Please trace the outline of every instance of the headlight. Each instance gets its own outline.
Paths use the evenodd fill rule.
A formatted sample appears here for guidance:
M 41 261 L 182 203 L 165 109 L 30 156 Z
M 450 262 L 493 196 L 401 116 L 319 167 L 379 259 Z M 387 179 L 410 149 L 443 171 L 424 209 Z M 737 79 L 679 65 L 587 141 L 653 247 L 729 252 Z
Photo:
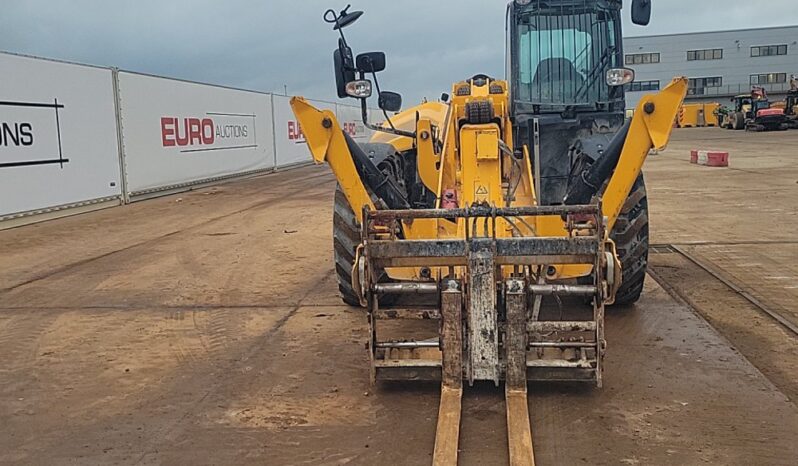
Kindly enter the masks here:
M 606 76 L 606 81 L 607 85 L 612 87 L 621 86 L 633 82 L 635 77 L 635 73 L 634 70 L 626 68 L 615 68 L 607 71 Z
M 521 6 L 525 6 L 530 4 L 532 0 L 515 0 L 516 3 Z
M 347 95 L 357 98 L 369 98 L 372 94 L 372 85 L 371 81 L 367 80 L 360 80 L 347 83 L 346 87 L 346 91 Z

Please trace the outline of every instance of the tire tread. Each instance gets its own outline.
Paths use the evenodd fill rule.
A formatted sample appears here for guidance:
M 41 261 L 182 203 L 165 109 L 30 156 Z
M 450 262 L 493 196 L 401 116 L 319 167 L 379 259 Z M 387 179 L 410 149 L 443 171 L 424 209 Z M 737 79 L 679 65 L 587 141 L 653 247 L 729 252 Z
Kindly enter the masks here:
M 341 188 L 337 186 L 335 191 L 333 225 L 334 257 L 338 286 L 343 302 L 351 306 L 360 307 L 360 301 L 352 285 L 352 269 L 355 259 L 356 248 L 360 241 L 360 226 Z
M 647 193 L 642 173 L 635 183 L 612 232 L 611 237 L 615 242 L 618 254 L 622 264 L 623 278 L 622 283 L 616 295 L 615 305 L 629 305 L 638 301 L 642 293 L 645 281 L 648 263 L 649 243 L 649 223 Z

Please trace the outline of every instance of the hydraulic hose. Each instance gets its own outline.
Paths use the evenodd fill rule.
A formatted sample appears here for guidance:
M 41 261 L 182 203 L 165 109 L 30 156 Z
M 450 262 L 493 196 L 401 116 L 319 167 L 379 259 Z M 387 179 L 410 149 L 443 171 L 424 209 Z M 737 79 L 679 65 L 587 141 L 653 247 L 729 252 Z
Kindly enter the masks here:
M 348 134 L 344 133 L 346 143 L 353 157 L 353 161 L 363 183 L 378 197 L 386 204 L 389 209 L 409 209 L 410 205 L 403 191 L 398 187 L 393 179 L 382 173 L 363 150 Z
M 632 120 L 628 119 L 611 140 L 602 156 L 598 158 L 595 162 L 583 171 L 569 186 L 564 201 L 564 205 L 584 205 L 589 204 L 593 196 L 596 195 L 603 185 L 609 178 L 617 166 L 627 137 L 629 132 Z

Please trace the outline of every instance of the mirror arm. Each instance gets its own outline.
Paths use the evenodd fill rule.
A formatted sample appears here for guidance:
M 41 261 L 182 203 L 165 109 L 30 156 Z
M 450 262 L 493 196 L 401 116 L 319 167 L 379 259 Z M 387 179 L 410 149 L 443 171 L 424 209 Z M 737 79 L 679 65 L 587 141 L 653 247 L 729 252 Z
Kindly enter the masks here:
M 371 124 L 368 120 L 368 112 L 367 99 L 361 99 L 361 105 L 362 121 L 366 127 L 374 131 L 408 137 L 414 139 L 418 138 L 416 132 L 410 132 L 396 129 L 388 120 L 391 127 L 387 128 Z M 376 88 L 379 96 L 380 90 L 377 78 L 376 73 L 372 72 Z M 360 69 L 360 78 L 361 80 L 365 79 L 366 73 Z M 387 112 L 383 110 L 387 119 L 389 119 Z
M 361 99 L 361 105 L 362 119 L 365 126 L 370 129 L 374 131 L 397 135 L 407 137 L 414 139 L 418 138 L 416 132 L 410 132 L 397 129 L 393 128 L 387 128 L 371 124 L 368 120 L 368 114 L 367 99 Z
M 348 48 L 348 44 L 346 40 L 345 35 L 343 31 L 343 28 L 339 28 L 339 34 L 344 46 Z M 338 21 L 336 18 L 336 24 L 338 24 L 337 21 Z

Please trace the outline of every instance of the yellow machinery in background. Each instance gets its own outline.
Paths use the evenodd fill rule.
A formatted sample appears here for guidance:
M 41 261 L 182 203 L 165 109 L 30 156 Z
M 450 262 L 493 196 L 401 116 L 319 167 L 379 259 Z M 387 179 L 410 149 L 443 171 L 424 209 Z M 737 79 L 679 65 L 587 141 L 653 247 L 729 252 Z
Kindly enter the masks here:
M 794 74 L 791 79 L 791 89 L 788 93 L 783 102 L 773 105 L 774 108 L 783 108 L 787 121 L 788 126 L 792 129 L 798 129 L 798 78 Z
M 436 380 L 443 383 L 433 464 L 456 464 L 463 383 L 505 383 L 510 461 L 514 465 L 534 465 L 527 399 L 527 382 L 580 381 L 602 386 L 605 354 L 604 315 L 607 304 L 636 302 L 642 290 L 648 243 L 647 207 L 641 170 L 649 150 L 665 148 L 687 89 L 687 78 L 677 78 L 658 94 L 644 96 L 631 119 L 626 119 L 623 86 L 633 79 L 633 71 L 622 68 L 620 2 L 592 1 L 580 2 L 525 1 L 509 4 L 508 63 L 515 64 L 507 81 L 480 75 L 455 83 L 449 96 L 400 112 L 401 96 L 380 89 L 377 74 L 385 69 L 385 55 L 379 51 L 354 56 L 342 31 L 363 13 L 329 10 L 324 17 L 341 35 L 334 56 L 338 96 L 361 98 L 364 124 L 378 132 L 370 143 L 359 145 L 342 130 L 334 112 L 318 109 L 298 96 L 290 101 L 315 162 L 328 164 L 339 183 L 334 214 L 334 246 L 339 286 L 346 302 L 367 308 L 370 328 L 369 351 L 372 381 Z M 375 86 L 387 121 L 379 127 L 369 124 L 366 101 Z M 650 1 L 633 2 L 633 20 L 647 25 Z M 530 47 L 568 32 L 573 40 L 546 43 L 547 57 Z
M 703 103 L 703 113 L 705 120 L 705 127 L 720 127 L 721 118 L 719 114 L 719 110 L 721 106 L 720 103 L 714 102 L 709 103 Z
M 680 128 L 716 127 L 720 125 L 719 112 L 720 104 L 715 102 L 711 103 L 705 103 L 685 104 L 680 108 L 677 119 L 677 126 Z

